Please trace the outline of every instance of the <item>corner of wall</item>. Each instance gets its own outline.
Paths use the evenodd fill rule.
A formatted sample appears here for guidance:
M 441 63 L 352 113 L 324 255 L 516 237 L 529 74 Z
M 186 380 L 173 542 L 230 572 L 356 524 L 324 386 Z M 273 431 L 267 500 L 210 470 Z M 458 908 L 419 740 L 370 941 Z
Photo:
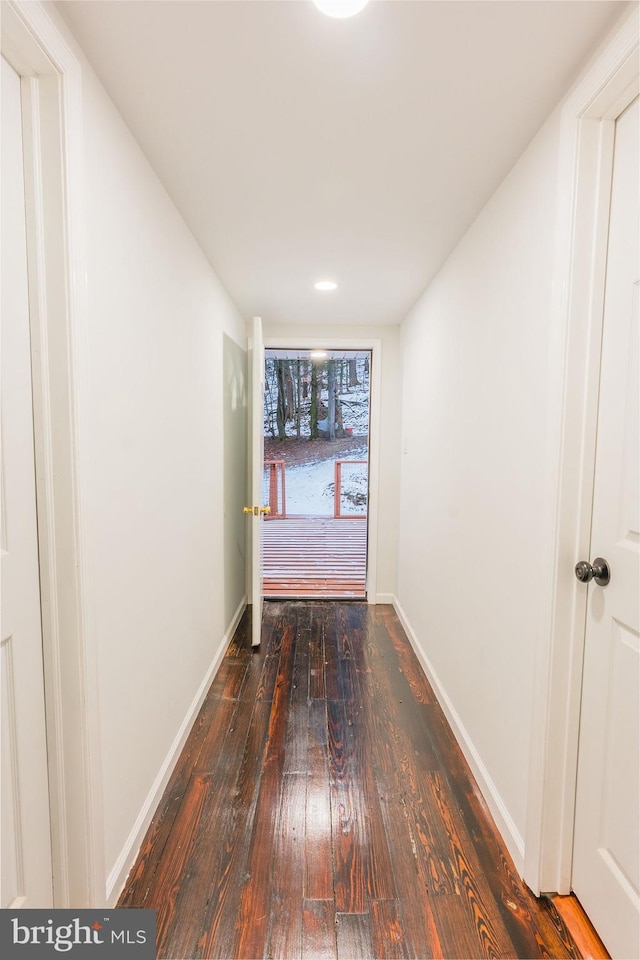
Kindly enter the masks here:
M 496 826 L 504 841 L 518 871 L 522 877 L 524 869 L 524 840 L 517 828 L 469 733 L 453 705 L 442 682 L 437 674 L 398 599 L 394 595 L 392 602 L 402 626 L 406 633 L 449 724 L 494 819 Z
M 395 605 L 395 598 L 394 594 L 390 593 L 377 593 L 375 597 L 375 604 L 382 605 Z
M 106 880 L 106 905 L 113 908 L 116 904 L 138 853 L 147 831 L 194 723 L 236 630 L 247 604 L 246 594 L 241 600 L 189 707 L 138 815 L 129 835 L 117 859 Z

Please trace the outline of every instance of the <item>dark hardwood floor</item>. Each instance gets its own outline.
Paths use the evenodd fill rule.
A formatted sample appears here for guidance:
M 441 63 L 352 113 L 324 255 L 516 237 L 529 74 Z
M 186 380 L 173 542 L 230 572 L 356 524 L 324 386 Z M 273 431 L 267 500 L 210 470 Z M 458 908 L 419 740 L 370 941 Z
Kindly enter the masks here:
M 351 602 L 266 602 L 260 651 L 250 650 L 248 615 L 242 621 L 186 744 L 118 905 L 157 908 L 158 957 L 188 960 L 192 958 L 316 960 L 323 958 L 550 958 L 581 957 L 552 901 L 534 898 L 518 876 L 392 607 Z

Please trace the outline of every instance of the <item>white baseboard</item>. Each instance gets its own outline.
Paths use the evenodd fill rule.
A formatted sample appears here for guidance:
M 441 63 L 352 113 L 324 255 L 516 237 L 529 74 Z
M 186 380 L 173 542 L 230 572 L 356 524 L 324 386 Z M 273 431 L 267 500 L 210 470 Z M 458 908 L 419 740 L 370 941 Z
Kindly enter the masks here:
M 161 798 L 195 720 L 226 651 L 239 623 L 247 603 L 247 597 L 244 596 L 237 608 L 208 669 L 184 718 L 123 848 L 107 878 L 106 888 L 107 906 L 112 907 L 116 904 Z
M 394 594 L 390 593 L 378 593 L 376 595 L 375 604 L 393 604 L 395 600 Z
M 394 608 L 441 706 L 449 724 L 477 782 L 483 796 L 520 875 L 524 873 L 524 841 L 513 820 L 496 786 L 488 772 L 470 736 L 417 637 L 405 613 L 395 595 L 393 601 Z

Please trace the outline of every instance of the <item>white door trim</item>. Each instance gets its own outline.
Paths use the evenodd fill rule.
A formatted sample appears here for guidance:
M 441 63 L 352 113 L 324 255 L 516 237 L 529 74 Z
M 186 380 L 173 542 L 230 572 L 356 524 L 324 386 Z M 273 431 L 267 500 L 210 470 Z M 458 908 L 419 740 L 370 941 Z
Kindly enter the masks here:
M 319 349 L 352 350 L 371 351 L 369 447 L 369 480 L 367 574 L 366 590 L 368 603 L 376 604 L 379 504 L 379 494 L 381 407 L 381 384 L 382 340 L 373 338 L 348 338 L 332 337 L 328 338 L 306 337 L 302 333 L 293 337 L 265 337 L 265 348 L 289 348 L 293 350 Z
M 254 507 L 263 507 L 262 493 L 264 450 L 263 424 L 264 420 L 264 399 L 265 363 L 262 319 L 257 316 L 252 319 L 252 334 L 250 342 L 250 359 L 252 375 L 252 381 L 249 435 L 251 454 L 249 461 L 251 468 L 249 504 Z M 263 516 L 253 514 L 248 519 L 249 532 L 250 582 L 249 594 L 252 610 L 251 645 L 256 648 L 261 643 L 263 611 L 263 555 L 262 532 Z
M 84 176 L 81 65 L 41 3 L 12 0 L 2 4 L 2 53 L 22 78 L 34 414 L 39 542 L 55 907 L 86 907 L 105 903 L 105 883 L 96 656 L 90 591 L 87 481 L 89 474 L 86 416 L 88 354 L 86 342 L 87 302 L 84 230 Z
M 554 281 L 552 308 L 555 336 L 549 359 L 550 382 L 557 387 L 549 406 L 548 432 L 556 455 L 551 459 L 547 477 L 548 518 L 546 607 L 541 613 L 536 665 L 525 852 L 525 879 L 534 892 L 570 891 L 582 669 L 587 594 L 578 588 L 573 569 L 576 561 L 589 555 L 606 254 L 615 119 L 638 89 L 638 7 L 613 30 L 609 43 L 568 98 L 562 111 Z

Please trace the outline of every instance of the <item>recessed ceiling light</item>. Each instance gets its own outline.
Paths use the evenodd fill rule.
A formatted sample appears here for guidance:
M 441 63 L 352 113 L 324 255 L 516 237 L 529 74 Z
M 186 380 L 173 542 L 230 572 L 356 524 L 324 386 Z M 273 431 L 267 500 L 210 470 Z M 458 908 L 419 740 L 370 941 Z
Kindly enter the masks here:
M 310 357 L 313 359 L 322 359 L 327 357 L 327 352 L 322 350 L 314 350 L 310 352 Z
M 316 290 L 323 291 L 331 291 L 337 289 L 337 283 L 333 281 L 329 280 L 319 280 L 314 285 Z
M 361 11 L 367 4 L 370 0 L 312 0 L 319 10 L 329 16 L 336 18 L 347 18 L 355 15 Z

